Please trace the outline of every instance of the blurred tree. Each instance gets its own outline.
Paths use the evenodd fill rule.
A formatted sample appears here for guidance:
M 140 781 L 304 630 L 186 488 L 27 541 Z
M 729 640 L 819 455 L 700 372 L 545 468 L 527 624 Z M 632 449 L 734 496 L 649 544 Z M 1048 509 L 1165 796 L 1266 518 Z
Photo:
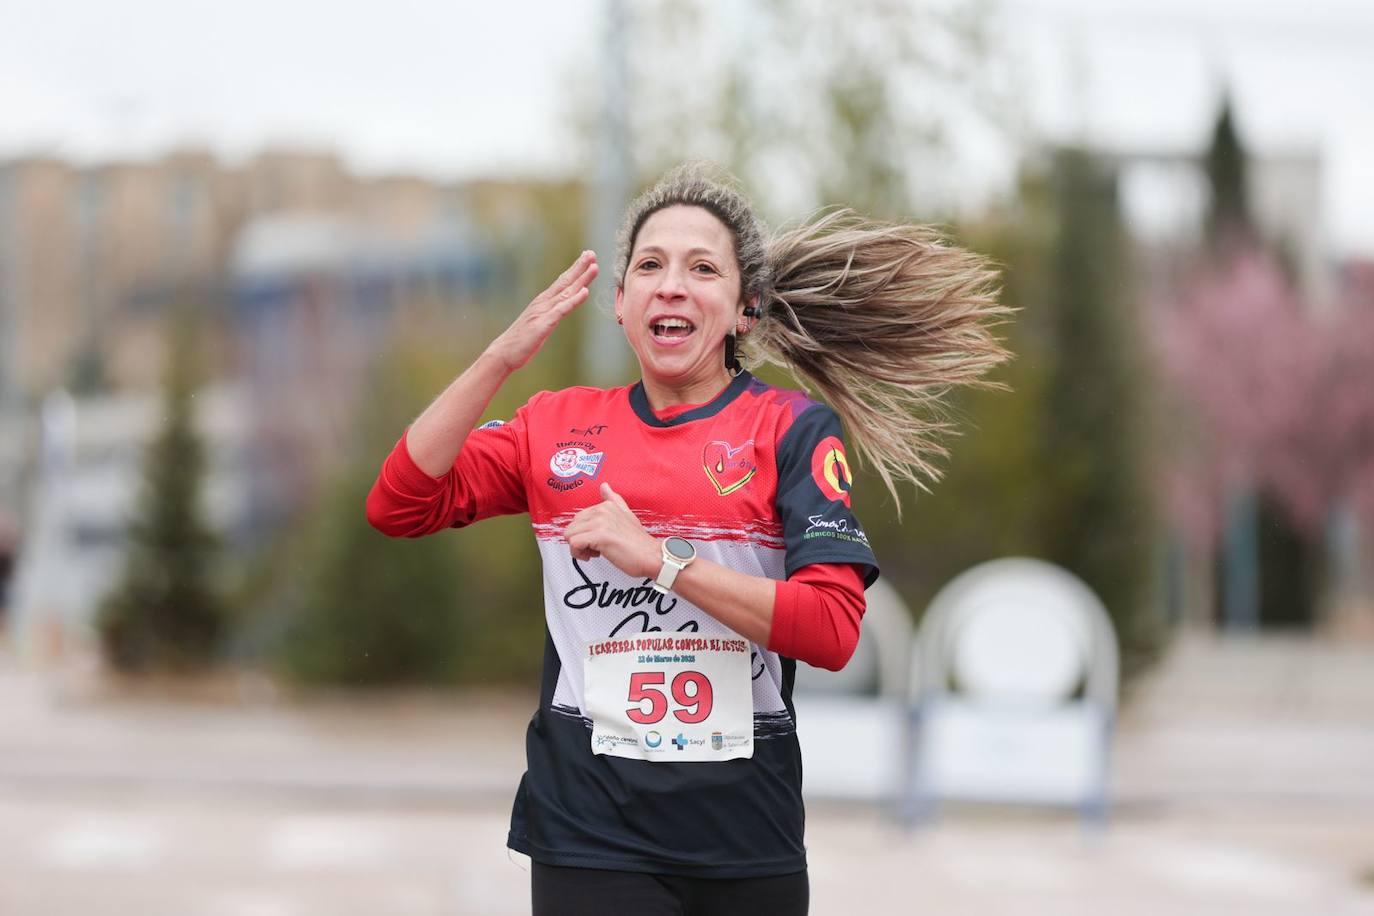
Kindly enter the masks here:
M 1223 508 L 1222 552 L 1217 557 L 1219 575 L 1215 579 L 1221 606 L 1228 626 L 1241 627 L 1259 624 L 1261 595 L 1259 532 L 1264 527 L 1259 518 L 1259 502 L 1250 467 L 1242 467 L 1228 476 L 1228 489 Z M 1249 216 L 1246 160 L 1237 131 L 1229 94 L 1223 99 L 1206 157 L 1206 171 L 1211 193 L 1206 219 L 1206 239 L 1212 256 L 1225 258 L 1240 247 L 1252 245 L 1252 228 Z
M 929 215 L 953 204 L 952 188 L 944 176 L 962 165 L 955 145 L 970 124 L 997 131 L 1007 118 L 1006 92 L 986 50 L 986 5 L 979 3 L 945 6 L 873 0 L 841 4 L 781 0 L 745 5 L 655 0 L 634 6 L 630 60 L 629 123 L 635 167 L 642 185 L 686 158 L 703 157 L 723 164 L 743 180 L 764 213 L 791 217 L 818 205 L 841 204 L 880 218 L 910 218 L 914 209 Z
M 1171 391 L 1187 400 L 1204 433 L 1195 452 L 1176 457 L 1171 476 L 1169 514 L 1194 543 L 1210 544 L 1222 534 L 1225 503 L 1234 496 L 1236 479 L 1246 480 L 1264 494 L 1259 547 L 1264 586 L 1261 621 L 1267 624 L 1310 624 L 1315 618 L 1319 590 L 1348 590 L 1349 586 L 1322 580 L 1324 541 L 1331 538 L 1347 510 L 1374 520 L 1369 484 L 1374 472 L 1374 306 L 1349 303 L 1326 322 L 1315 323 L 1276 258 L 1254 246 L 1234 249 L 1229 257 L 1200 264 L 1175 299 L 1153 309 L 1159 364 Z M 1342 552 L 1339 543 L 1330 544 L 1333 554 Z
M 377 366 L 356 424 L 356 443 L 311 515 L 294 551 L 300 560 L 277 578 L 290 624 L 281 645 L 287 673 L 301 682 L 353 686 L 377 686 L 505 681 L 537 671 L 542 658 L 542 615 L 536 552 L 529 548 L 528 522 L 524 517 L 483 521 L 480 532 L 445 532 L 419 539 L 390 539 L 373 530 L 364 517 L 363 501 L 400 432 L 398 418 L 411 417 L 452 378 L 454 355 L 420 338 L 398 342 Z
M 1224 98 L 1214 126 L 1211 142 L 1205 156 L 1205 169 L 1211 193 L 1206 216 L 1206 239 L 1214 248 L 1248 240 L 1254 235 L 1248 200 L 1246 156 L 1238 134 L 1232 102 L 1228 93 Z
M 182 309 L 168 325 L 168 359 L 163 428 L 147 452 L 138 507 L 128 529 L 128 545 L 122 573 L 113 592 L 103 602 L 96 620 L 106 658 L 117 670 L 134 673 L 156 671 L 186 672 L 204 668 L 214 662 L 226 625 L 224 605 L 211 580 L 218 542 L 204 517 L 201 496 L 206 461 L 205 446 L 195 424 L 194 400 L 200 362 L 198 317 L 191 309 Z
M 1225 506 L 1218 583 L 1220 602 L 1231 625 L 1310 623 L 1313 619 L 1319 544 L 1310 534 L 1304 534 L 1270 488 L 1262 487 L 1255 477 L 1258 469 L 1244 463 L 1230 468 Z M 1248 257 L 1243 249 L 1256 249 L 1260 243 L 1249 205 L 1247 156 L 1239 135 L 1234 106 L 1229 95 L 1223 98 L 1205 158 L 1205 169 L 1211 193 L 1206 219 L 1207 255 L 1215 261 Z M 1250 354 L 1241 354 L 1236 357 L 1245 361 Z M 1275 252 L 1282 264 L 1284 252 Z
M 1309 412 L 1319 357 L 1317 340 L 1288 279 L 1273 258 L 1252 245 L 1236 245 L 1227 254 L 1196 266 L 1174 301 L 1153 308 L 1158 366 L 1190 435 L 1166 456 L 1172 481 L 1166 499 L 1169 517 L 1202 559 L 1221 538 L 1233 541 L 1225 561 L 1227 566 L 1244 565 L 1222 579 L 1231 589 L 1242 576 L 1259 584 L 1260 569 L 1264 574 L 1263 588 L 1252 599 L 1263 620 L 1279 623 L 1301 620 L 1308 603 L 1302 594 L 1312 573 L 1291 515 L 1277 504 L 1265 469 L 1273 454 L 1284 450 L 1303 414 Z M 1236 502 L 1253 500 L 1255 493 L 1266 493 L 1257 517 L 1240 527 Z M 1273 566 L 1257 566 L 1262 557 Z M 1247 547 L 1244 555 L 1234 543 Z
M 108 369 L 105 355 L 98 343 L 88 335 L 74 355 L 68 374 L 70 381 L 70 390 L 78 396 L 95 394 L 104 391 L 108 386 Z
M 1136 329 L 1130 270 L 1118 203 L 1116 174 L 1084 151 L 1070 149 L 1059 152 L 1054 165 L 1058 223 L 1052 256 L 1049 367 L 1041 429 L 1039 468 L 1046 509 L 1040 520 L 1044 541 L 1043 556 L 1077 573 L 1097 592 L 1112 615 L 1122 649 L 1123 673 L 1129 676 L 1150 662 L 1161 645 L 1160 623 L 1150 598 L 1155 521 L 1148 489 L 1148 465 L 1144 421 L 1145 364 Z
M 952 442 L 945 479 L 915 499 L 901 526 L 882 486 L 861 470 L 855 489 L 858 510 L 888 576 L 918 611 L 950 577 L 978 562 L 1011 553 L 1043 556 L 1075 571 L 1097 590 L 1116 618 L 1128 678 L 1148 662 L 1160 642 L 1149 600 L 1153 523 L 1145 495 L 1140 362 L 1122 277 L 1127 273 L 1113 181 L 1083 154 L 1067 153 L 1052 176 L 1027 175 L 1012 210 L 965 227 L 960 242 L 991 254 L 1007 266 L 1005 301 L 1027 310 L 1007 332 L 1016 360 L 996 374 L 1012 392 L 960 392 L 951 406 L 962 434 Z M 873 216 L 903 219 L 952 207 L 952 175 L 959 167 L 955 134 L 974 122 L 1016 122 L 987 51 L 984 6 L 931 7 L 889 2 L 786 4 L 762 4 L 733 20 L 737 46 L 715 72 L 728 74 L 712 91 L 709 79 L 694 80 L 685 95 L 668 91 L 713 54 L 700 23 L 712 6 L 675 4 L 663 16 L 650 4 L 635 49 L 631 123 L 642 173 L 651 176 L 687 156 L 702 155 L 726 162 L 765 207 L 792 213 L 818 204 L 842 204 Z
M 329 483 L 315 520 L 320 529 L 306 559 L 300 614 L 284 645 L 288 672 L 302 682 L 354 686 L 453 682 L 458 677 L 464 653 L 459 636 L 459 577 L 453 543 L 435 537 L 407 543 L 391 541 L 371 530 L 361 510 L 360 494 L 365 494 L 375 475 L 375 467 L 359 460 Z
M 1260 495 L 1257 514 L 1258 568 L 1260 572 L 1259 613 L 1260 625 L 1268 627 L 1310 627 L 1316 620 L 1316 597 L 1321 587 L 1321 571 L 1320 542 L 1313 532 L 1303 530 L 1293 522 L 1281 498 L 1264 491 Z

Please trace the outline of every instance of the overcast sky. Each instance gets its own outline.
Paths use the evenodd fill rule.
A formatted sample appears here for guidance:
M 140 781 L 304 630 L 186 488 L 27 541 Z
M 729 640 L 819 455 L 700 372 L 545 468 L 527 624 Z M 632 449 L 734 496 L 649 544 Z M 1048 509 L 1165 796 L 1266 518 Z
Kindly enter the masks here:
M 5 0 L 0 5 L 0 157 L 43 151 L 83 160 L 150 155 L 181 144 L 205 145 L 233 160 L 272 144 L 336 148 L 362 172 L 417 171 L 441 178 L 510 173 L 558 174 L 575 168 L 568 110 L 577 80 L 596 80 L 599 0 L 504 4 L 409 0 L 344 4 L 320 0 L 205 2 L 198 0 Z M 1245 138 L 1257 151 L 1317 150 L 1327 171 L 1319 208 L 1338 253 L 1374 254 L 1374 115 L 1374 3 L 1357 0 L 999 0 L 997 10 L 999 60 L 1015 72 L 1029 123 L 1042 136 L 1083 139 L 1115 148 L 1191 149 L 1205 141 L 1222 83 L 1234 88 Z M 1012 173 L 1001 151 L 992 149 L 963 180 L 996 188 Z

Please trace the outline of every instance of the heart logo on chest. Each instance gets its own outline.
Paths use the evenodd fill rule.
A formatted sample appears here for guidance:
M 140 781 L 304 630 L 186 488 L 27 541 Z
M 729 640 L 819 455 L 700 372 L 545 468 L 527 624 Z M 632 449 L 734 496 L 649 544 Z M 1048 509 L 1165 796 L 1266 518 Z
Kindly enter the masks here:
M 754 440 L 750 439 L 738 446 L 733 446 L 724 441 L 714 440 L 707 443 L 703 450 L 702 459 L 704 470 L 719 495 L 725 496 L 743 487 L 755 474 L 757 469 L 754 451 Z

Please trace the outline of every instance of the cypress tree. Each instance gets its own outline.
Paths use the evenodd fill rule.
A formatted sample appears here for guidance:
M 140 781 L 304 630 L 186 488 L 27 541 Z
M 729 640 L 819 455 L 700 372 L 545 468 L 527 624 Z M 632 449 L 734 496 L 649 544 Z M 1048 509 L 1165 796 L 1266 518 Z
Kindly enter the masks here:
M 1224 98 L 1213 132 L 1211 143 L 1205 157 L 1205 169 L 1211 193 L 1206 219 L 1206 234 L 1209 244 L 1216 247 L 1248 239 L 1252 234 L 1252 225 L 1248 201 L 1246 157 L 1237 131 L 1233 107 L 1229 95 Z
M 206 466 L 206 449 L 195 423 L 194 397 L 197 384 L 198 329 L 195 317 L 188 309 L 174 319 L 170 327 L 168 365 L 164 394 L 164 424 L 145 455 L 142 488 L 127 534 L 127 552 L 118 584 L 98 610 L 97 626 L 107 660 L 118 670 L 130 673 L 156 671 L 187 672 L 212 664 L 224 633 L 226 619 L 223 604 L 211 581 L 218 543 L 204 515 L 201 496 Z
M 1078 574 L 1100 596 L 1114 620 L 1122 652 L 1123 674 L 1128 677 L 1151 661 L 1159 647 L 1161 633 L 1150 601 L 1154 523 L 1147 483 L 1146 451 L 1143 440 L 1143 361 L 1127 291 L 1131 288 L 1115 173 L 1080 150 L 1061 151 L 1055 169 L 1058 227 L 1052 254 L 1049 315 L 1052 361 L 1045 387 L 1040 458 L 1044 513 L 1041 524 L 1046 558 Z

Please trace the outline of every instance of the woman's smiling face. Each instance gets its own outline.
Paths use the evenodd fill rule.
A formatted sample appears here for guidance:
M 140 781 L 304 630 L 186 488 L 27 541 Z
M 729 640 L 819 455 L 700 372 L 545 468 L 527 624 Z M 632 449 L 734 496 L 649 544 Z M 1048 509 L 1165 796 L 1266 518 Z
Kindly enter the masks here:
M 616 293 L 616 311 L 638 360 L 648 395 L 656 408 L 673 403 L 698 403 L 712 398 L 730 379 L 723 361 L 723 338 L 734 330 L 744 305 L 740 296 L 740 278 L 732 233 L 717 217 L 701 207 L 676 204 L 653 213 L 644 223 L 634 241 L 623 283 Z

